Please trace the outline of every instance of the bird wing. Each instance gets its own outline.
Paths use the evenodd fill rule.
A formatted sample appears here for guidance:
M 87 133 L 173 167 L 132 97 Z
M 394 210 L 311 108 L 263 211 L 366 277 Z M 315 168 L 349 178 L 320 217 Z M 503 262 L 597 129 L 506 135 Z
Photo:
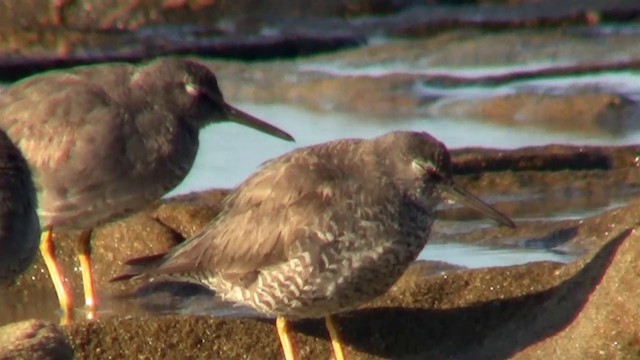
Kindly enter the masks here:
M 344 216 L 347 211 L 355 211 L 352 201 L 341 199 L 344 193 L 355 191 L 363 179 L 343 171 L 344 167 L 338 166 L 332 159 L 309 150 L 300 150 L 265 164 L 261 171 L 249 178 L 233 193 L 226 199 L 224 210 L 213 222 L 198 235 L 175 248 L 164 257 L 154 258 L 152 270 L 142 271 L 151 274 L 186 274 L 212 270 L 225 275 L 239 275 L 284 262 L 303 249 L 308 251 L 334 241 L 340 236 L 337 232 L 357 226 L 352 216 Z M 335 225 L 337 216 L 341 218 L 340 226 Z M 131 264 L 136 265 L 135 259 Z
M 128 154 L 136 153 L 130 149 L 136 138 L 128 139 L 122 136 L 123 128 L 136 126 L 114 102 L 113 98 L 97 80 L 90 76 L 89 68 L 71 71 L 46 73 L 20 82 L 7 89 L 0 97 L 0 127 L 7 132 L 26 156 L 31 167 L 35 170 L 37 187 L 47 189 L 46 198 L 41 201 L 56 212 L 72 211 L 69 203 L 83 204 L 101 194 L 111 191 L 105 184 L 115 183 L 135 168 L 128 162 Z M 113 68 L 115 76 L 124 78 L 130 72 L 128 66 Z M 66 204 L 58 203 L 59 199 L 65 199 Z M 135 129 L 126 133 L 134 134 Z M 92 164 L 101 164 L 98 168 Z
M 98 145 L 109 138 L 108 126 L 121 126 L 108 119 L 118 119 L 118 107 L 113 105 L 111 96 L 105 91 L 105 87 L 87 72 L 83 67 L 74 71 L 52 72 L 29 78 L 8 88 L 0 97 L 0 125 L 29 157 L 29 162 L 37 168 L 44 167 L 58 168 L 62 165 L 70 166 L 73 162 L 63 161 L 75 153 L 82 153 L 93 158 L 102 154 Z M 114 72 L 123 73 L 116 68 Z M 69 170 L 82 171 L 82 169 L 70 169 Z M 82 147 L 82 152 L 75 148 Z M 83 175 L 76 172 L 74 176 Z M 109 147 L 114 144 L 104 144 Z

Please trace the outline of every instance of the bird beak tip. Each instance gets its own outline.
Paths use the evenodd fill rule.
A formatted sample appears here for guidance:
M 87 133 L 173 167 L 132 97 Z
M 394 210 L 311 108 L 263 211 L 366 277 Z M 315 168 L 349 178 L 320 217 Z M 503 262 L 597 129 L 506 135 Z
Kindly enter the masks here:
M 510 228 L 516 228 L 516 224 L 507 216 L 469 192 L 458 186 L 452 182 L 440 185 L 443 195 L 453 201 L 466 206 L 472 208 L 501 225 Z
M 262 120 L 256 117 L 238 109 L 226 103 L 225 104 L 225 109 L 229 120 L 254 129 L 266 134 L 270 135 L 289 142 L 295 142 L 295 138 L 285 131 Z

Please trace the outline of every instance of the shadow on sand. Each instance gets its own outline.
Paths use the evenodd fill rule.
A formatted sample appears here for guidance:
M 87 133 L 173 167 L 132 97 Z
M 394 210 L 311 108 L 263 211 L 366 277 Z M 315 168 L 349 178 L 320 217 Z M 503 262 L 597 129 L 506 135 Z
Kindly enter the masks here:
M 381 357 L 389 358 L 488 359 L 499 359 L 508 358 L 531 345 L 557 333 L 569 325 L 575 319 L 606 272 L 618 248 L 631 233 L 632 229 L 626 229 L 602 247 L 585 266 L 559 285 L 548 290 L 514 298 L 494 300 L 467 307 L 446 309 L 427 309 L 392 307 L 376 308 L 353 311 L 337 318 L 344 343 L 362 352 Z M 328 338 L 321 321 L 309 320 L 296 323 L 296 331 L 313 337 Z

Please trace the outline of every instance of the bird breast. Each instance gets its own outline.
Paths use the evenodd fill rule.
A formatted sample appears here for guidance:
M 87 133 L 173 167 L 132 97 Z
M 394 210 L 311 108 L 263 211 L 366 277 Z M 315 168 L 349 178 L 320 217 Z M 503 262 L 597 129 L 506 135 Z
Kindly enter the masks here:
M 258 273 L 255 281 L 250 287 L 236 286 L 227 283 L 223 285 L 227 300 L 243 303 L 265 313 L 284 316 L 291 318 L 302 317 L 320 317 L 349 309 L 371 300 L 387 291 L 398 279 L 423 248 L 426 243 L 433 218 L 427 212 L 416 210 L 413 220 L 419 222 L 409 229 L 402 229 L 402 224 L 397 217 L 407 212 L 400 212 L 397 205 L 393 213 L 388 213 L 380 208 L 381 214 L 370 208 L 361 210 L 361 215 L 369 220 L 360 219 L 357 226 L 335 224 L 331 229 L 351 229 L 346 231 L 317 231 L 308 233 L 319 240 L 300 245 L 300 250 L 283 263 L 262 269 Z M 379 216 L 380 220 L 370 220 Z

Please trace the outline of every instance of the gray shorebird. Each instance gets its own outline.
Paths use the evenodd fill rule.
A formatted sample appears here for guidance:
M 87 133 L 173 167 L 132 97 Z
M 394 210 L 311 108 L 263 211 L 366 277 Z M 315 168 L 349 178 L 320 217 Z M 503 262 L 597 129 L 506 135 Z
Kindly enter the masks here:
M 179 184 L 190 170 L 197 152 L 199 130 L 210 123 L 229 120 L 286 140 L 294 140 L 289 134 L 225 103 L 214 74 L 205 66 L 193 61 L 176 58 L 161 58 L 138 66 L 121 63 L 86 66 L 36 75 L 13 85 L 0 95 L 0 125 L 23 152 L 33 172 L 38 192 L 40 221 L 43 226 L 40 249 L 50 274 L 63 311 L 62 323 L 72 322 L 72 300 L 56 261 L 52 238 L 52 230 L 83 230 L 77 243 L 89 318 L 95 316 L 95 297 L 90 260 L 90 238 L 93 227 L 125 216 L 148 205 Z
M 0 285 L 9 283 L 30 265 L 37 252 L 39 239 L 40 228 L 37 213 L 37 203 L 35 190 L 30 169 L 22 154 L 4 132 L 0 130 Z
M 386 292 L 397 280 L 425 246 L 434 220 L 434 208 L 443 200 L 453 200 L 474 208 L 502 225 L 515 227 L 510 219 L 452 182 L 450 156 L 444 145 L 426 133 L 406 132 L 393 132 L 370 140 L 354 139 L 340 140 L 296 150 L 264 164 L 260 170 L 245 181 L 226 199 L 221 214 L 200 233 L 167 253 L 129 260 L 130 270 L 111 281 L 125 280 L 136 277 L 159 277 L 201 284 L 214 290 L 225 300 L 251 307 L 263 313 L 277 317 L 276 325 L 286 359 L 294 359 L 295 355 L 287 328 L 287 319 L 310 318 L 325 318 L 336 357 L 343 360 L 342 347 L 331 315 L 356 307 Z

